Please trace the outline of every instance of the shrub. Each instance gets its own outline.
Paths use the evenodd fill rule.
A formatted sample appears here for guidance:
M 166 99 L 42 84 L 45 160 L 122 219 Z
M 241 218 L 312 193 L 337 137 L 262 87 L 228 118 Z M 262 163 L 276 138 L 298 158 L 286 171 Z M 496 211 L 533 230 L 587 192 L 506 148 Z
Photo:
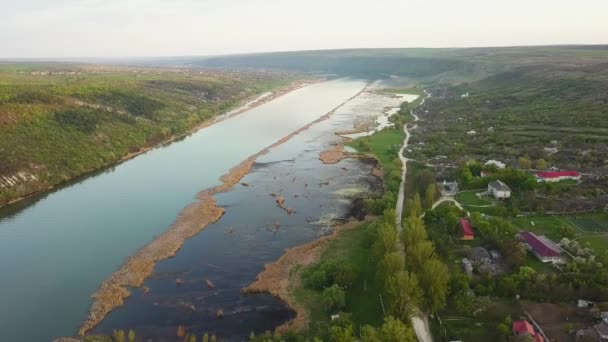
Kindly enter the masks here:
M 324 309 L 329 312 L 343 308 L 345 305 L 345 293 L 343 289 L 338 285 L 334 284 L 323 291 L 321 295 L 321 299 Z

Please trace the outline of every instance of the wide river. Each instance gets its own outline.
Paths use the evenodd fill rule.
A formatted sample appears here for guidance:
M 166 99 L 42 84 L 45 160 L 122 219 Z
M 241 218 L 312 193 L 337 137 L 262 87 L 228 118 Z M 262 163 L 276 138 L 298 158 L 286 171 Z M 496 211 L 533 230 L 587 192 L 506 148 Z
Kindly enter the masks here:
M 74 335 L 87 314 L 91 301 L 90 297 L 105 278 L 118 268 L 125 259 L 168 228 L 182 209 L 193 201 L 199 191 L 220 184 L 219 177 L 245 159 L 327 113 L 363 89 L 366 83 L 360 80 L 338 79 L 310 85 L 202 130 L 180 141 L 153 150 L 106 171 L 35 199 L 26 206 L 22 205 L 5 208 L 0 211 L 0 341 L 49 341 L 58 336 Z

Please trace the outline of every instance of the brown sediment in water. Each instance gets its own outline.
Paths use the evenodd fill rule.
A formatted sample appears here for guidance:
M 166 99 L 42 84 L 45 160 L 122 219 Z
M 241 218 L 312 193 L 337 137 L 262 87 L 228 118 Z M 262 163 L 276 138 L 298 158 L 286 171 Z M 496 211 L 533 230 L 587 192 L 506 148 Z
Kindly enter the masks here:
M 219 220 L 226 210 L 217 206 L 213 194 L 228 191 L 244 177 L 250 170 L 258 157 L 267 153 L 273 148 L 282 144 L 301 132 L 308 129 L 314 124 L 327 119 L 340 107 L 345 103 L 358 96 L 367 89 L 367 86 L 359 92 L 316 120 L 282 138 L 270 146 L 253 155 L 232 169 L 220 178 L 222 184 L 200 192 L 197 196 L 198 200 L 183 209 L 169 229 L 145 246 L 132 256 L 116 271 L 107 278 L 92 296 L 93 300 L 88 317 L 79 330 L 79 335 L 84 335 L 102 321 L 109 312 L 123 305 L 125 299 L 129 297 L 131 293 L 130 288 L 142 286 L 145 279 L 152 274 L 155 264 L 160 261 L 174 256 L 186 240 L 201 232 L 205 227 Z
M 366 217 L 363 221 L 351 220 L 341 225 L 335 227 L 332 234 L 325 236 L 306 244 L 288 249 L 286 249 L 284 254 L 276 261 L 265 265 L 264 270 L 258 275 L 253 283 L 242 289 L 242 292 L 246 294 L 268 293 L 280 299 L 296 312 L 296 317 L 276 328 L 277 332 L 284 332 L 292 330 L 299 331 L 307 328 L 309 321 L 309 314 L 306 308 L 297 302 L 291 292 L 291 290 L 299 285 L 300 280 L 297 272 L 291 272 L 298 267 L 306 266 L 318 263 L 321 255 L 330 241 L 337 238 L 345 230 L 351 229 L 371 220 L 373 217 Z
M 321 152 L 319 156 L 319 159 L 325 164 L 335 164 L 348 157 L 348 155 L 344 150 L 344 146 L 339 144 L 340 145 L 336 145 L 333 149 Z

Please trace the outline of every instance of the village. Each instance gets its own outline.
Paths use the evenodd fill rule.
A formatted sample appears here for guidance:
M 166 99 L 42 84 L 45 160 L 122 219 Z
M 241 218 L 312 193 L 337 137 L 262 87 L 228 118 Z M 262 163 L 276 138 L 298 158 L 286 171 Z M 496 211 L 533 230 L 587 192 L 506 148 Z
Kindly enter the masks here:
M 508 340 L 552 341 L 608 341 L 608 290 L 605 285 L 608 257 L 608 199 L 605 170 L 601 165 L 580 163 L 572 155 L 587 157 L 589 153 L 577 146 L 565 146 L 553 138 L 540 148 L 521 150 L 515 145 L 504 145 L 488 139 L 501 135 L 499 123 L 483 128 L 464 117 L 453 117 L 439 112 L 455 101 L 466 101 L 472 95 L 468 92 L 459 94 L 450 88 L 437 88 L 433 94 L 433 101 L 418 110 L 420 119 L 410 147 L 404 154 L 415 161 L 420 169 L 431 170 L 442 196 L 425 217 L 425 222 L 439 253 L 452 262 L 452 273 L 462 273 L 466 284 L 461 294 L 453 294 L 452 302 L 444 312 L 438 314 L 439 329 L 445 340 L 489 339 L 489 330 L 498 328 Z

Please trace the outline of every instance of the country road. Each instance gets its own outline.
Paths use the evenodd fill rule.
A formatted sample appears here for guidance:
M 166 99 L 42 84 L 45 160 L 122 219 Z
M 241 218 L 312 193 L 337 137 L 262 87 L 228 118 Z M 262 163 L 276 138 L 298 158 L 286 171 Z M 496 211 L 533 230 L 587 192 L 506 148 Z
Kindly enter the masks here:
M 402 163 L 402 171 L 401 182 L 399 187 L 398 196 L 396 207 L 396 225 L 399 232 L 403 229 L 401 225 L 404 199 L 404 189 L 407 172 L 407 162 L 410 160 L 403 155 L 403 154 L 409 143 L 410 137 L 410 133 L 408 127 L 409 124 L 406 124 L 402 127 L 406 136 L 404 140 L 403 145 L 399 151 L 399 157 Z M 431 335 L 427 318 L 419 311 L 417 315 L 412 315 L 411 318 L 412 324 L 419 342 L 433 342 L 432 335 Z M 423 99 L 419 105 L 419 107 L 423 105 L 427 98 L 428 98 L 432 95 L 425 90 L 424 91 L 427 96 Z M 414 118 L 414 122 L 419 121 L 419 117 L 414 113 L 414 109 L 411 109 L 411 114 Z

